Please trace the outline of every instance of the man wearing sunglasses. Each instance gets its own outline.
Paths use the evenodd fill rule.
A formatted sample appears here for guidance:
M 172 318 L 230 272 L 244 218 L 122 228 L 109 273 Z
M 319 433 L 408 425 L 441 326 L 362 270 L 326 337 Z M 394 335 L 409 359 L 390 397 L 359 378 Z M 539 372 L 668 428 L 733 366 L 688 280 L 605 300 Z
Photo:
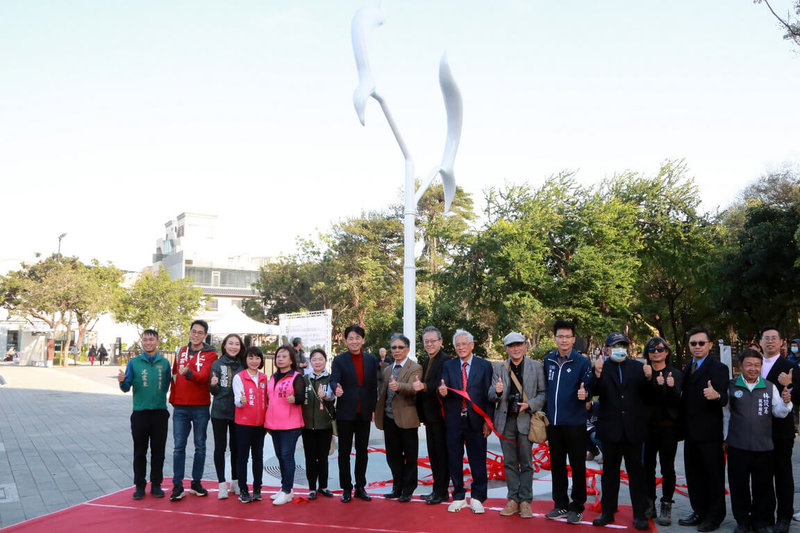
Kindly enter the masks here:
M 689 350 L 693 359 L 684 369 L 681 405 L 685 438 L 684 447 L 684 466 L 692 513 L 678 522 L 683 526 L 697 526 L 697 531 L 706 532 L 718 529 L 726 514 L 725 493 L 725 478 L 723 445 L 723 408 L 728 402 L 729 370 L 725 365 L 709 356 L 712 345 L 710 332 L 705 328 L 694 328 L 689 331 Z

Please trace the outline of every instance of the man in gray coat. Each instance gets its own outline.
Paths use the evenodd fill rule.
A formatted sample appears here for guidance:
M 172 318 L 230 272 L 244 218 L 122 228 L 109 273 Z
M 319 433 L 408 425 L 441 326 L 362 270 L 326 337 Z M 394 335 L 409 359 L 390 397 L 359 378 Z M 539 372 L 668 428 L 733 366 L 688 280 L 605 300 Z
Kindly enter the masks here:
M 496 430 L 509 440 L 501 440 L 504 462 L 504 467 L 508 490 L 508 502 L 500 514 L 505 517 L 520 513 L 522 518 L 532 518 L 533 514 L 531 509 L 533 472 L 532 461 L 532 444 L 528 438 L 531 418 L 531 414 L 542 409 L 545 402 L 545 381 L 543 365 L 539 362 L 525 356 L 526 352 L 526 339 L 521 333 L 511 332 L 503 340 L 509 359 L 505 362 L 496 364 L 493 371 L 492 384 L 488 392 L 489 400 L 498 402 L 493 421 Z

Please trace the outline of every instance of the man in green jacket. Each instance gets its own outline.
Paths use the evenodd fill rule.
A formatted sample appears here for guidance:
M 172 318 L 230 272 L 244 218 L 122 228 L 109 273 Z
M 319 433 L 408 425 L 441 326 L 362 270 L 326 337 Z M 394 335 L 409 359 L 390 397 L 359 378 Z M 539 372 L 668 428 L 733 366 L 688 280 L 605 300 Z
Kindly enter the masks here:
M 149 444 L 151 451 L 151 494 L 160 499 L 166 495 L 161 487 L 169 416 L 166 399 L 171 379 L 171 366 L 166 358 L 157 353 L 159 339 L 156 330 L 148 329 L 143 332 L 141 340 L 143 352 L 129 361 L 125 371 L 120 370 L 118 376 L 120 389 L 126 393 L 133 387 L 133 412 L 130 419 L 134 448 L 133 464 L 135 489 L 132 499 L 139 500 L 144 498 L 146 483 L 147 450 Z

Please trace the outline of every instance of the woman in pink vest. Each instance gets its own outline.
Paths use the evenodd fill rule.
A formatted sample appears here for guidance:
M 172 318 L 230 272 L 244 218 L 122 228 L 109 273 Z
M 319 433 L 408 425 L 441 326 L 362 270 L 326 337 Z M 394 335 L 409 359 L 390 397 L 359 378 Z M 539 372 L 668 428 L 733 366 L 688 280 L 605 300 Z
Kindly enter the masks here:
M 264 356 L 258 347 L 252 346 L 246 349 L 245 360 L 246 369 L 235 375 L 232 382 L 235 410 L 234 420 L 236 428 L 237 452 L 237 472 L 233 477 L 237 477 L 240 491 L 239 498 L 242 503 L 262 500 L 261 492 L 263 465 L 263 447 L 265 435 L 264 424 L 266 408 L 266 391 L 268 379 L 264 373 L 258 371 L 264 367 Z M 252 451 L 253 488 L 252 497 L 248 491 L 247 480 L 247 469 L 248 457 Z
M 295 472 L 295 448 L 304 423 L 302 412 L 302 406 L 305 400 L 305 384 L 302 374 L 297 371 L 296 350 L 291 346 L 285 345 L 278 348 L 275 357 L 275 363 L 277 370 L 269 380 L 267 388 L 268 407 L 264 426 L 271 432 L 275 452 L 279 462 L 281 477 L 281 491 L 273 497 L 273 505 L 283 505 L 293 500 L 292 488 Z

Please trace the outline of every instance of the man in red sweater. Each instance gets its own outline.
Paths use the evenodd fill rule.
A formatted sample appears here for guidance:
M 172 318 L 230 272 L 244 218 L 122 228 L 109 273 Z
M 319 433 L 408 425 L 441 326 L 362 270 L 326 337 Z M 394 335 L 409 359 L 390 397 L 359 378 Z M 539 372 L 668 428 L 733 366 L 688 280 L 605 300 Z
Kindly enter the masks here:
M 183 486 L 185 467 L 185 450 L 190 430 L 194 433 L 194 452 L 190 492 L 198 496 L 206 496 L 209 492 L 201 485 L 206 455 L 206 444 L 207 428 L 210 417 L 209 407 L 210 403 L 209 382 L 211 365 L 218 358 L 215 348 L 205 342 L 209 325 L 204 320 L 195 320 L 191 325 L 189 343 L 180 349 L 172 368 L 172 381 L 169 400 L 173 407 L 173 433 L 174 441 L 173 464 L 173 489 L 170 497 L 170 501 L 178 501 L 186 495 Z

